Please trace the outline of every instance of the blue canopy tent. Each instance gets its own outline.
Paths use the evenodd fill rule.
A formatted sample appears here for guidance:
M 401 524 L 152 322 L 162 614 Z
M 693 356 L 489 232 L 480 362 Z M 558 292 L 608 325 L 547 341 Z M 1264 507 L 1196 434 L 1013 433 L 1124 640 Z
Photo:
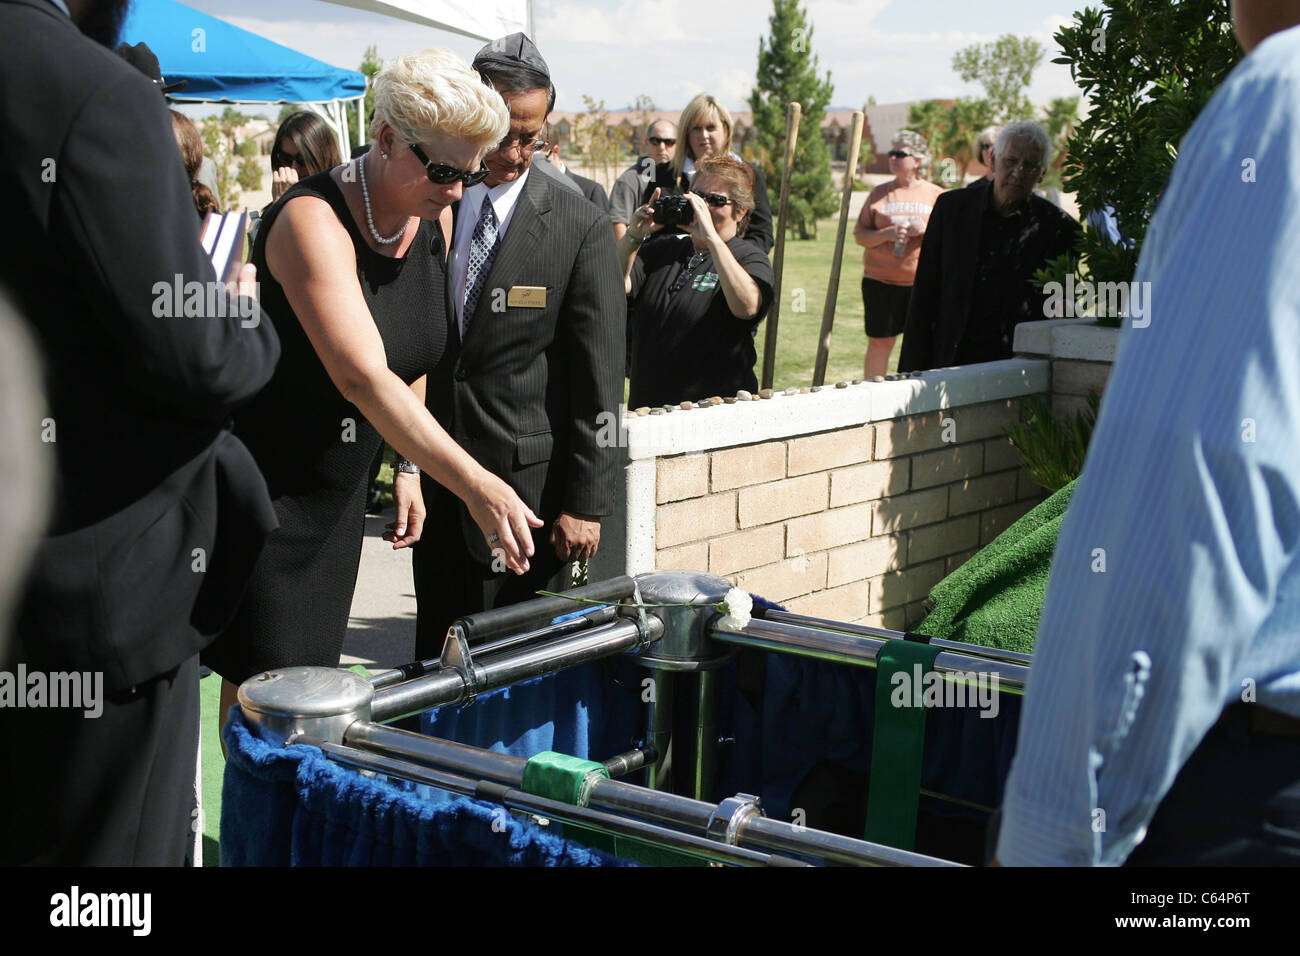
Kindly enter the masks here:
M 322 115 L 336 132 L 345 158 L 352 151 L 344 111 L 346 101 L 356 101 L 359 114 L 366 89 L 366 76 L 357 71 L 335 67 L 172 0 L 134 0 L 120 37 L 127 43 L 145 42 L 157 56 L 162 74 L 168 82 L 185 78 L 187 86 L 169 96 L 179 102 L 302 103 Z

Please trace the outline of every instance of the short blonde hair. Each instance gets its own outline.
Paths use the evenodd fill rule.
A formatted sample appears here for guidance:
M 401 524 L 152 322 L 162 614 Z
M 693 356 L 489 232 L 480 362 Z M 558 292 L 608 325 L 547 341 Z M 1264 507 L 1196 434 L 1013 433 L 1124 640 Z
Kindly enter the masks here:
M 374 111 L 369 128 L 370 138 L 375 140 L 385 121 L 408 143 L 427 141 L 433 133 L 469 142 L 480 150 L 486 150 L 500 142 L 509 130 L 509 112 L 500 94 L 483 84 L 481 77 L 459 56 L 450 50 L 431 48 L 417 53 L 397 57 L 374 78 Z
M 700 93 L 689 102 L 680 115 L 678 125 L 678 141 L 672 162 L 672 167 L 675 181 L 680 177 L 688 154 L 693 161 L 697 158 L 690 154 L 689 136 L 692 129 L 711 118 L 716 119 L 724 129 L 725 139 L 718 152 L 722 156 L 731 151 L 733 123 L 731 115 L 717 99 L 707 93 Z

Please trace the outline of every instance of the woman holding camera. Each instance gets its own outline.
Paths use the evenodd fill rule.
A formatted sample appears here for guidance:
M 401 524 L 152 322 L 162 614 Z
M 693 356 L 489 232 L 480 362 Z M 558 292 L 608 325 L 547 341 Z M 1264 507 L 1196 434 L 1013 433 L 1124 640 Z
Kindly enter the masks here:
M 730 155 L 704 157 L 696 164 L 690 191 L 681 196 L 662 197 L 657 188 L 648 203 L 639 207 L 618 247 L 627 290 L 636 300 L 631 335 L 630 407 L 671 404 L 713 396 L 731 396 L 742 390 L 757 391 L 755 334 L 772 300 L 773 273 L 765 251 L 745 237 L 755 209 L 753 169 Z M 664 232 L 670 225 L 684 229 L 686 234 Z
M 698 164 L 704 158 L 730 156 L 743 163 L 738 154 L 732 151 L 733 120 L 724 106 L 712 96 L 701 92 L 691 100 L 681 114 L 679 121 L 679 133 L 672 161 L 656 165 L 654 188 L 658 188 L 660 196 L 679 195 L 691 189 Z M 770 251 L 774 243 L 773 219 L 763 174 L 758 167 L 745 162 L 751 171 L 753 206 L 744 235 L 747 241 L 759 246 L 765 254 Z

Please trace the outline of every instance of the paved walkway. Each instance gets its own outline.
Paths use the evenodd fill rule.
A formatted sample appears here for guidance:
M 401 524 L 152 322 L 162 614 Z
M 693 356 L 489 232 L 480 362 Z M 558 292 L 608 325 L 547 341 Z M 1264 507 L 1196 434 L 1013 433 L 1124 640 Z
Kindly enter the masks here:
M 371 669 L 391 667 L 414 660 L 416 617 L 416 603 L 412 579 L 410 549 L 394 551 L 391 544 L 382 539 L 386 524 L 392 521 L 394 513 L 390 507 L 383 516 L 367 516 L 360 566 L 342 658 L 342 666 L 347 667 L 359 663 Z

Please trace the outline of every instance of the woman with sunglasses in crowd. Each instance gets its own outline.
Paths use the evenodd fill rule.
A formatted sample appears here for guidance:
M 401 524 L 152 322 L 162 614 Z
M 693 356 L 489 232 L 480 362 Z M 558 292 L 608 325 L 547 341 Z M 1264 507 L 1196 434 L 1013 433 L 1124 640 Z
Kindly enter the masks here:
M 704 158 L 730 156 L 744 163 L 732 147 L 733 122 L 730 114 L 718 100 L 701 92 L 690 101 L 680 115 L 678 127 L 679 131 L 672 160 L 658 165 L 651 188 L 658 188 L 661 196 L 681 194 L 692 187 L 697 164 Z M 754 203 L 745 236 L 748 241 L 759 246 L 765 253 L 770 251 L 774 243 L 773 219 L 763 173 L 758 167 L 745 162 L 751 171 L 753 182 L 751 191 Z
M 507 106 L 460 57 L 445 50 L 430 50 L 396 59 L 376 78 L 370 149 L 363 157 L 304 179 L 287 190 L 267 214 L 253 249 L 263 308 L 275 323 L 283 353 L 275 374 L 265 389 L 235 416 L 234 431 L 251 449 L 267 481 L 280 526 L 267 541 L 233 624 L 204 654 L 204 662 L 223 675 L 223 716 L 240 682 L 263 669 L 301 664 L 338 665 L 360 558 L 368 468 L 382 439 L 403 455 L 395 470 L 396 518 L 385 537 L 397 550 L 419 539 L 425 513 L 418 472 L 423 470 L 463 500 L 483 534 L 502 550 L 508 568 L 522 574 L 532 550 L 530 528 L 542 524 L 506 483 L 487 471 L 453 441 L 425 408 L 425 383 L 451 374 L 446 296 L 445 239 L 438 220 L 467 186 L 483 179 L 482 158 L 509 130 Z
M 921 244 L 934 203 L 944 189 L 922 177 L 931 162 L 927 141 L 914 131 L 900 130 L 894 138 L 889 154 L 889 169 L 895 178 L 875 187 L 868 195 L 854 229 L 854 240 L 864 248 L 864 276 L 862 283 L 865 328 L 868 346 L 864 361 L 864 377 L 868 379 L 888 374 L 888 364 L 897 336 L 903 332 L 920 255 Z
M 628 230 L 618 245 L 627 291 L 636 301 L 631 326 L 630 407 L 663 405 L 757 391 L 755 335 L 772 301 L 773 272 L 765 251 L 745 237 L 755 209 L 752 166 L 728 155 L 703 157 L 696 165 L 690 191 L 684 194 L 692 214 L 684 235 L 663 231 L 666 226 L 654 223 L 653 201 L 659 198 L 659 190 L 635 212 Z
M 272 179 L 272 199 L 276 200 L 299 181 L 338 166 L 342 161 L 337 138 L 326 122 L 318 114 L 300 110 L 286 118 L 278 129 L 271 152 Z

